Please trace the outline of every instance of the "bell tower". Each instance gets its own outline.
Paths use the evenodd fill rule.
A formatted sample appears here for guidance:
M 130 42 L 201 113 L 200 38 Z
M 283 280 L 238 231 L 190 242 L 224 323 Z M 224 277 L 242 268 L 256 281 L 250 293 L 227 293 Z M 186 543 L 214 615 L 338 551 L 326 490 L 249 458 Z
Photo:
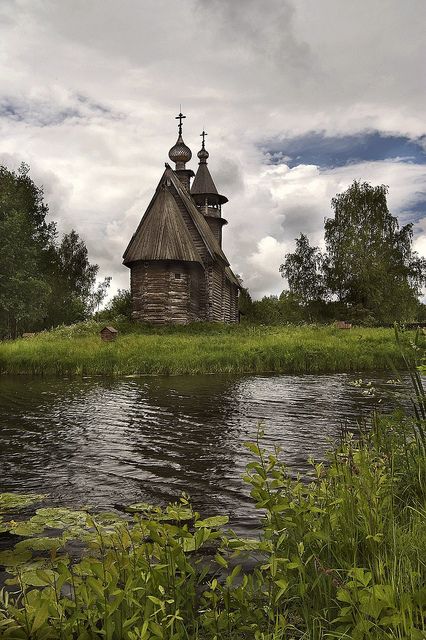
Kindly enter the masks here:
M 219 194 L 213 180 L 207 165 L 209 154 L 205 147 L 205 138 L 208 134 L 204 131 L 199 135 L 202 137 L 202 147 L 197 155 L 199 159 L 199 166 L 193 183 L 191 189 L 191 195 L 197 207 L 204 216 L 210 228 L 218 241 L 220 246 L 222 246 L 222 227 L 228 222 L 221 216 L 221 207 L 229 200 L 224 196 Z

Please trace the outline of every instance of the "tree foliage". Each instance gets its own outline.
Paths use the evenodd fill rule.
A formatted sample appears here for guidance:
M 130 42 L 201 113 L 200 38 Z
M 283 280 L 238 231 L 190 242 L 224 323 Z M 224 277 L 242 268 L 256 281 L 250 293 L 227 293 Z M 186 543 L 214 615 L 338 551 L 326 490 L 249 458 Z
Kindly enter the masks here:
M 387 204 L 388 189 L 385 185 L 373 186 L 366 182 L 354 181 L 346 191 L 333 198 L 331 203 L 335 216 L 325 220 L 325 251 L 322 255 L 318 248 L 310 246 L 308 238 L 302 234 L 296 242 L 296 252 L 286 255 L 280 273 L 288 279 L 290 291 L 300 296 L 304 305 L 309 305 L 314 301 L 323 305 L 327 303 L 349 320 L 383 323 L 414 319 L 422 286 L 426 280 L 426 261 L 412 250 L 413 233 L 411 223 L 400 228 L 396 217 L 390 214 Z
M 295 252 L 286 256 L 284 263 L 280 267 L 281 274 L 287 278 L 291 292 L 299 297 L 302 303 L 306 305 L 310 303 L 321 299 L 324 293 L 324 280 L 322 271 L 323 263 L 323 256 L 317 247 L 311 247 L 307 236 L 301 233 L 299 238 L 296 241 L 296 248 Z
M 96 318 L 99 320 L 114 320 L 121 317 L 131 320 L 131 313 L 132 309 L 131 300 L 131 294 L 129 289 L 118 289 L 117 293 L 113 296 L 103 310 L 96 314 Z
M 98 266 L 90 264 L 85 244 L 74 230 L 67 234 L 58 243 L 55 223 L 47 221 L 48 207 L 44 201 L 43 190 L 35 184 L 29 175 L 29 169 L 24 163 L 16 173 L 0 165 L 0 337 L 14 336 L 23 331 L 36 330 L 63 323 L 69 323 L 86 318 L 105 294 L 108 281 L 95 288 Z
M 325 276 L 328 287 L 340 300 L 350 306 L 357 306 L 370 311 L 378 321 L 409 319 L 414 313 L 421 287 L 426 278 L 426 261 L 418 256 L 412 249 L 412 223 L 399 228 L 397 217 L 391 215 L 387 206 L 387 198 L 388 189 L 385 185 L 375 186 L 355 181 L 345 192 L 332 199 L 332 206 L 335 216 L 325 221 L 325 241 L 326 245 Z

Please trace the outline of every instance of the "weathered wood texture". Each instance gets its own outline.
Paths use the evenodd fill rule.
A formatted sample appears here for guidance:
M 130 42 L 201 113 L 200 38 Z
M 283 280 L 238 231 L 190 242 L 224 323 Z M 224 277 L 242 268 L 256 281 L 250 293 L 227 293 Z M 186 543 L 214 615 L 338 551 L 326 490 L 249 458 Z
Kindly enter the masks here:
M 183 324 L 199 321 L 238 322 L 238 293 L 240 287 L 221 248 L 221 229 L 225 221 L 221 218 L 220 207 L 206 207 L 206 213 L 214 214 L 205 217 L 195 204 L 188 192 L 171 169 L 167 167 L 148 208 L 126 250 L 123 261 L 131 270 L 132 317 L 137 320 L 157 324 L 170 323 Z
M 204 216 L 212 232 L 220 246 L 222 246 L 222 232 L 223 220 L 216 217 Z
M 104 327 L 100 332 L 100 336 L 103 341 L 113 341 L 117 338 L 118 334 L 118 332 L 115 328 L 111 327 Z
M 131 274 L 132 317 L 137 320 L 157 324 L 171 323 L 182 324 L 199 321 L 206 320 L 207 303 L 203 269 L 195 264 L 185 264 L 174 262 L 145 261 L 132 265 Z

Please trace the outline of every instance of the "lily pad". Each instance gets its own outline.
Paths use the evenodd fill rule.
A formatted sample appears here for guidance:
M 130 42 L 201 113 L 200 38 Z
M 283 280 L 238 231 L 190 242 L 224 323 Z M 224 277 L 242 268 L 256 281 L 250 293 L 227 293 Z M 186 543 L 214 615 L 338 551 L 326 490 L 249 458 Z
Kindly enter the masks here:
M 24 508 L 41 501 L 41 500 L 47 496 L 40 494 L 28 494 L 6 493 L 0 493 L 0 512 L 3 513 Z
M 192 510 L 187 508 L 178 509 L 168 508 L 165 514 L 161 515 L 158 519 L 165 522 L 171 521 L 178 522 L 184 522 L 192 520 L 194 518 L 194 514 Z
M 31 551 L 47 551 L 61 549 L 64 545 L 64 539 L 57 537 L 40 537 L 38 538 L 32 538 L 18 542 L 15 546 L 15 550 L 19 552 L 28 550 Z
M 153 505 L 146 503 L 140 502 L 142 503 L 136 503 L 129 505 L 125 507 L 125 511 L 129 513 L 139 513 L 152 512 L 156 509 Z
M 86 526 L 88 514 L 83 511 L 72 510 L 65 508 L 57 507 L 59 508 L 52 507 L 50 508 L 41 508 L 36 511 L 36 515 L 31 518 L 30 522 L 34 524 L 41 525 L 45 528 L 62 529 L 66 529 L 75 526 Z
M 22 536 L 30 536 L 38 534 L 43 532 L 44 526 L 33 522 L 27 521 L 20 522 L 9 523 L 9 531 L 15 535 Z
M 25 551 L 17 552 L 13 550 L 8 550 L 0 552 L 0 564 L 9 567 L 13 567 L 24 564 L 30 560 L 32 555 L 30 551 Z

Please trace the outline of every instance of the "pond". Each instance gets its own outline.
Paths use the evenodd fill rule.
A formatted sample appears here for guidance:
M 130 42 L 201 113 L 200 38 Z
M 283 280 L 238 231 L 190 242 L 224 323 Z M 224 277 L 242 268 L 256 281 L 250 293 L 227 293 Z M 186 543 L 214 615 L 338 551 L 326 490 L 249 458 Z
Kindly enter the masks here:
M 55 379 L 28 377 L 0 377 L 0 491 L 49 493 L 48 504 L 76 507 L 87 505 L 95 509 L 143 501 L 162 504 L 177 499 L 183 491 L 189 494 L 196 509 L 204 515 L 222 513 L 228 514 L 234 528 L 241 534 L 256 527 L 256 513 L 250 502 L 249 491 L 241 478 L 250 456 L 242 444 L 255 437 L 258 423 L 264 428 L 264 447 L 279 446 L 292 473 L 306 474 L 309 468 L 307 457 L 323 458 L 344 427 L 356 430 L 358 419 L 368 416 L 380 400 L 385 408 L 390 408 L 397 401 L 388 397 L 386 381 L 390 374 L 372 374 L 362 376 L 378 388 L 373 397 L 351 384 L 356 374 L 294 376 L 286 375 L 231 376 L 217 375 L 107 379 L 103 378 Z

